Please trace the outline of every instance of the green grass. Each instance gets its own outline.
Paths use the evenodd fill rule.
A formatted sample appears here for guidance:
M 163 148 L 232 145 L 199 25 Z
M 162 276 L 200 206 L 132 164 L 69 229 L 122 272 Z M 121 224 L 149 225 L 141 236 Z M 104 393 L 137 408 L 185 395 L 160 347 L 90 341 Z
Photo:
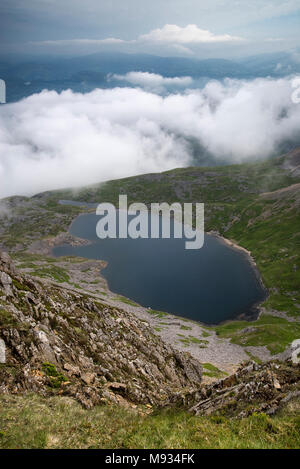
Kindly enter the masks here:
M 215 366 L 210 363 L 202 363 L 203 369 L 204 367 L 203 374 L 205 376 L 207 376 L 215 378 L 221 378 L 225 376 L 226 374 Z
M 69 282 L 70 278 L 67 272 L 67 270 L 55 265 L 49 265 L 51 266 L 43 267 L 44 266 L 37 267 L 32 271 L 30 273 L 31 275 L 36 276 L 43 278 L 49 278 L 55 281 L 60 283 Z
M 163 318 L 169 314 L 161 311 L 155 310 L 153 310 L 149 308 L 147 311 L 147 312 L 153 316 L 155 316 L 157 318 Z
M 16 261 L 23 262 L 25 266 L 30 266 L 32 263 L 35 267 L 36 264 L 33 264 L 33 263 L 41 261 L 49 263 L 54 263 L 59 261 L 59 259 L 45 256 L 37 254 L 33 254 L 25 252 L 19 252 L 15 253 L 11 253 L 11 255 L 12 259 Z
M 192 327 L 183 325 L 181 325 L 180 328 L 182 330 L 192 330 Z
M 205 348 L 208 343 L 208 341 L 201 339 L 199 339 L 190 335 L 189 336 L 185 336 L 181 334 L 176 334 L 180 337 L 179 341 L 183 343 L 186 346 L 188 346 L 192 344 L 198 344 L 201 348 Z
M 245 321 L 234 321 L 215 327 L 216 332 L 219 337 L 230 338 L 232 343 L 247 346 L 261 346 L 266 345 L 272 354 L 276 354 L 284 351 L 285 348 L 294 340 L 300 337 L 300 323 L 294 323 L 290 322 L 285 319 L 266 315 L 262 315 L 258 321 L 250 323 Z M 250 332 L 247 332 L 246 328 L 250 328 Z
M 11 207 L 11 215 L 17 217 L 9 219 L 9 225 L 1 235 L 2 241 L 8 250 L 18 245 L 18 249 L 25 250 L 28 245 L 32 243 L 33 240 L 40 239 L 51 236 L 55 236 L 64 231 L 66 231 L 73 218 L 83 210 L 77 207 L 65 206 L 55 203 L 49 205 L 49 201 L 45 201 L 33 199 L 27 199 L 27 202 L 23 202 L 20 206 Z M 22 224 L 18 219 L 22 215 Z
M 114 298 L 114 300 L 121 301 L 122 303 L 137 307 L 141 306 L 139 305 L 135 302 L 134 301 L 127 298 L 121 295 L 118 295 L 118 296 Z
M 256 261 L 265 285 L 270 291 L 270 295 L 264 305 L 268 308 L 284 312 L 292 316 L 299 315 L 300 293 L 300 208 L 291 207 L 292 202 L 289 198 L 285 199 L 278 198 L 273 201 L 265 200 L 257 200 L 247 207 L 242 214 L 239 222 L 235 223 L 226 235 L 235 240 L 244 247 L 252 252 Z
M 42 366 L 42 370 L 48 377 L 50 386 L 54 388 L 60 388 L 62 384 L 63 383 L 68 381 L 66 377 L 62 374 L 58 372 L 55 365 L 47 362 L 44 362 Z
M 35 395 L 17 396 L 1 395 L 0 400 L 1 409 L 0 420 L 0 448 L 36 448 L 106 448 L 115 449 L 130 448 L 167 449 L 240 448 L 277 449 L 300 448 L 300 435 L 299 430 L 300 420 L 298 412 L 292 408 L 284 414 L 272 418 L 262 414 L 239 420 L 229 420 L 224 417 L 197 417 L 180 410 L 158 411 L 151 415 L 141 415 L 121 407 L 109 406 L 99 406 L 87 411 L 70 398 L 54 397 L 46 399 Z

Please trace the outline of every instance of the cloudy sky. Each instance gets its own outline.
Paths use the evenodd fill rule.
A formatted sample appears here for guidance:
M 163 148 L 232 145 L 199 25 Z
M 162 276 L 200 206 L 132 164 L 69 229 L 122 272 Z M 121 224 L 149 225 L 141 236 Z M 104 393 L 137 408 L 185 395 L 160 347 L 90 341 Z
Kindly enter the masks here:
M 300 46 L 299 28 L 300 20 L 300 0 L 213 0 L 207 1 L 195 0 L 119 0 L 13 0 L 1 0 L 0 13 L 1 26 L 0 31 L 1 52 L 22 52 L 44 54 L 82 54 L 105 50 L 112 50 L 128 52 L 144 52 L 162 55 L 187 55 L 199 57 L 230 57 L 282 50 L 290 50 Z
M 0 198 L 16 194 L 29 195 L 46 190 L 79 186 L 137 174 L 158 171 L 200 163 L 201 155 L 211 155 L 216 162 L 238 163 L 278 155 L 286 145 L 299 144 L 300 112 L 298 78 L 289 74 L 281 78 L 260 78 L 248 80 L 212 80 L 201 84 L 197 77 L 183 76 L 166 76 L 133 69 L 124 74 L 109 74 L 106 79 L 111 82 L 111 89 L 98 88 L 88 93 L 81 92 L 45 90 L 18 101 L 0 106 Z M 140 52 L 167 56 L 216 57 L 228 58 L 275 51 L 289 51 L 296 62 L 299 60 L 300 0 L 212 0 L 206 1 L 191 0 L 0 0 L 0 53 L 39 54 L 46 58 L 48 54 L 80 55 L 101 51 Z M 298 100 L 292 100 L 293 88 Z
M 195 164 L 190 140 L 196 141 L 218 160 L 236 163 L 264 158 L 278 152 L 277 148 L 285 141 L 299 140 L 300 116 L 300 105 L 292 102 L 291 95 L 293 85 L 290 77 L 276 80 L 265 78 L 250 81 L 228 80 L 224 82 L 211 81 L 202 89 L 187 90 L 181 93 L 161 95 L 149 90 L 151 78 L 148 74 L 132 75 L 128 78 L 145 84 L 147 89 L 131 88 L 98 89 L 86 94 L 66 90 L 61 93 L 46 90 L 15 103 L 0 107 L 0 198 L 15 194 L 31 195 L 44 190 L 79 186 L 139 174 L 160 171 Z M 168 79 L 158 76 L 153 76 L 154 87 L 168 84 Z

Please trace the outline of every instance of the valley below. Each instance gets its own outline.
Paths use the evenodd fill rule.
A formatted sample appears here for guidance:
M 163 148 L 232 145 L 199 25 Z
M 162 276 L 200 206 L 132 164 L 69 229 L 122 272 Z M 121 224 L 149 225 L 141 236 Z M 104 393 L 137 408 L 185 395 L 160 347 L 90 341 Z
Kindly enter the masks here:
M 205 362 L 210 362 L 224 371 L 230 370 L 248 356 L 261 360 L 288 356 L 290 344 L 299 337 L 300 317 L 299 241 L 300 237 L 299 214 L 299 151 L 295 150 L 287 155 L 267 162 L 242 165 L 208 168 L 190 168 L 174 170 L 159 174 L 139 176 L 80 189 L 42 193 L 31 198 L 13 197 L 2 201 L 3 208 L 0 227 L 2 249 L 9 251 L 17 265 L 23 271 L 51 281 L 58 281 L 63 286 L 93 293 L 112 304 L 120 305 L 149 320 L 158 334 L 181 349 L 186 349 Z M 86 253 L 95 234 L 88 240 L 77 237 L 78 233 L 69 233 L 69 226 L 78 215 L 94 211 L 93 204 L 104 201 L 116 204 L 121 193 L 127 193 L 129 203 L 137 201 L 149 204 L 154 200 L 158 202 L 205 202 L 205 230 L 216 236 L 230 248 L 238 249 L 257 272 L 257 279 L 268 292 L 268 297 L 259 307 L 253 308 L 252 316 L 257 321 L 247 322 L 251 317 L 241 313 L 234 321 L 215 320 L 221 324 L 209 326 L 214 320 L 190 322 L 183 311 L 174 316 L 162 308 L 141 307 L 135 300 L 109 290 L 107 280 L 102 273 L 107 264 L 105 260 L 90 260 L 73 256 L 53 257 L 53 249 L 59 252 L 61 246 L 70 246 L 68 252 Z M 61 199 L 75 201 L 75 205 L 61 205 Z M 184 292 L 179 283 L 175 288 L 179 289 Z
M 0 301 L 1 389 L 5 406 L 12 412 L 9 395 L 37 394 L 38 406 L 49 405 L 42 399 L 73 398 L 86 408 L 106 404 L 137 412 L 147 419 L 156 408 L 189 410 L 191 415 L 222 415 L 226 417 L 247 419 L 258 412 L 271 417 L 292 405 L 297 406 L 299 391 L 298 366 L 290 361 L 300 331 L 300 149 L 278 158 L 260 163 L 209 168 L 188 168 L 118 180 L 80 189 L 46 192 L 30 197 L 11 197 L 0 201 L 0 245 L 1 253 Z M 71 255 L 53 256 L 61 246 L 68 246 L 69 252 L 83 252 L 91 241 L 70 234 L 69 227 L 79 214 L 93 213 L 93 208 L 86 205 L 104 201 L 117 204 L 118 194 L 128 194 L 129 202 L 205 202 L 205 229 L 248 262 L 269 294 L 249 318 L 244 314 L 231 320 L 210 324 L 140 305 L 132 299 L 110 290 L 103 271 L 108 261 Z M 19 408 L 26 410 L 31 397 L 24 397 Z M 60 200 L 74 200 L 76 204 L 62 205 Z M 50 444 L 48 435 L 43 444 L 54 448 L 57 443 Z M 164 420 L 172 422 L 172 411 Z M 233 397 L 240 404 L 233 406 Z M 141 441 L 129 444 L 141 445 Z

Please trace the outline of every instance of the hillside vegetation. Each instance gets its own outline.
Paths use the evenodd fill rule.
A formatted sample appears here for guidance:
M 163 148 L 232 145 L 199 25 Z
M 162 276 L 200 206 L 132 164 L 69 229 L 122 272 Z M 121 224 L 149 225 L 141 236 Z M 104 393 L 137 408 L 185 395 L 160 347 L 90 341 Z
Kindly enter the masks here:
M 299 448 L 299 366 L 289 362 L 245 363 L 234 373 L 210 384 L 201 381 L 207 370 L 219 370 L 206 362 L 204 374 L 199 362 L 186 353 L 179 352 L 163 342 L 146 323 L 127 311 L 113 307 L 71 285 L 67 288 L 60 285 L 69 283 L 69 271 L 58 266 L 45 247 L 65 240 L 65 233 L 72 219 L 87 208 L 59 205 L 60 198 L 92 202 L 118 202 L 118 194 L 127 193 L 129 200 L 147 203 L 165 201 L 204 202 L 206 209 L 206 230 L 214 230 L 252 252 L 269 293 L 260 318 L 254 322 L 234 321 L 215 327 L 218 335 L 241 345 L 265 345 L 272 354 L 283 352 L 293 340 L 300 337 L 300 212 L 300 177 L 297 152 L 269 162 L 218 168 L 188 168 L 108 182 L 76 191 L 67 190 L 40 194 L 32 198 L 15 197 L 1 201 L 0 234 L 2 247 L 10 251 L 22 271 L 17 270 L 6 253 L 0 255 L 0 448 Z M 23 269 L 31 270 L 33 277 L 22 273 Z M 32 246 L 39 246 L 41 253 L 35 254 Z M 70 263 L 83 262 L 73 258 Z
M 194 416 L 182 410 L 157 411 L 152 414 L 139 413 L 115 406 L 97 406 L 89 410 L 83 409 L 77 402 L 65 397 L 42 398 L 36 395 L 27 395 L 23 396 L 0 396 L 0 405 L 2 409 L 0 419 L 0 448 L 38 448 L 53 449 L 57 448 L 74 449 L 104 448 L 115 449 L 161 449 L 254 449 L 300 449 L 299 430 L 299 404 L 294 402 L 273 418 L 262 413 L 238 420 L 230 420 L 222 416 L 200 417 Z

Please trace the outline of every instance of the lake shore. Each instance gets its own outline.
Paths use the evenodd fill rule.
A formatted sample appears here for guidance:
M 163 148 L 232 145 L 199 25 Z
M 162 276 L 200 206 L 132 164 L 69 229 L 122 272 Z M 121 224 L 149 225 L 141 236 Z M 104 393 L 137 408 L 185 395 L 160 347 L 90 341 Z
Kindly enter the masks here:
M 240 319 L 244 319 L 250 321 L 254 321 L 258 319 L 262 313 L 262 309 L 261 306 L 268 297 L 269 293 L 267 289 L 264 284 L 262 277 L 256 262 L 251 252 L 245 248 L 241 246 L 233 240 L 221 236 L 217 231 L 211 231 L 206 233 L 215 237 L 222 243 L 232 249 L 241 253 L 250 265 L 255 275 L 256 279 L 262 290 L 265 294 L 263 299 L 253 304 L 250 309 L 249 313 L 241 314 Z M 233 320 L 229 320 L 224 322 L 230 322 Z
M 76 291 L 83 290 L 111 306 L 119 307 L 133 313 L 141 319 L 147 321 L 155 334 L 159 335 L 163 340 L 169 343 L 179 350 L 189 352 L 202 363 L 213 365 L 219 370 L 218 377 L 225 373 L 229 374 L 235 371 L 241 362 L 245 361 L 254 356 L 263 361 L 271 359 L 271 355 L 266 347 L 245 347 L 231 343 L 229 339 L 219 338 L 215 332 L 214 327 L 169 313 L 154 311 L 137 304 L 131 300 L 111 291 L 106 280 L 100 271 L 107 265 L 104 261 L 81 259 L 76 262 L 65 259 L 56 258 L 56 264 L 70 273 L 70 281 L 60 285 Z M 56 237 L 34 242 L 28 250 L 33 254 L 40 254 L 51 257 L 53 256 L 52 252 L 54 247 L 63 245 L 78 246 L 89 245 L 90 241 L 74 236 L 65 231 Z M 216 233 L 207 233 L 216 237 L 230 248 L 237 250 L 250 262 L 257 276 L 258 280 L 262 282 L 257 266 L 250 252 L 244 248 Z M 253 322 L 258 319 L 259 313 L 251 316 Z M 208 382 L 216 378 L 212 376 L 205 376 Z

